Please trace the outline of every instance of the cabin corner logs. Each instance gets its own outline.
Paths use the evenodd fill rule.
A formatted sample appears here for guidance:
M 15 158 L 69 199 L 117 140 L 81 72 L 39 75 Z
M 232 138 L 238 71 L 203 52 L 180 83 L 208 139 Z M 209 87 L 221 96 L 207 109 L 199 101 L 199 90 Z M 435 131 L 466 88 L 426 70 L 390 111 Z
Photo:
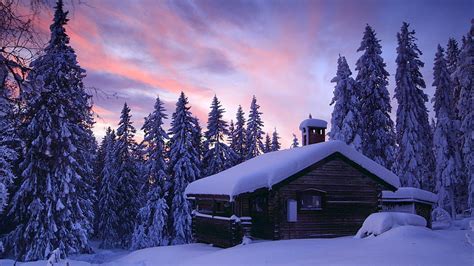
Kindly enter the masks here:
M 244 235 L 256 238 L 277 240 L 282 239 L 347 236 L 355 234 L 365 220 L 370 214 L 381 210 L 381 203 L 380 199 L 382 190 L 396 190 L 396 188 L 366 170 L 339 153 L 336 153 L 287 178 L 270 189 L 262 188 L 250 193 L 238 194 L 232 202 L 228 196 L 216 195 L 187 195 L 194 199 L 196 209 L 193 213 L 193 232 L 195 240 L 199 242 L 211 243 L 221 247 L 229 247 L 240 244 Z M 288 201 L 296 201 L 296 219 L 288 222 Z

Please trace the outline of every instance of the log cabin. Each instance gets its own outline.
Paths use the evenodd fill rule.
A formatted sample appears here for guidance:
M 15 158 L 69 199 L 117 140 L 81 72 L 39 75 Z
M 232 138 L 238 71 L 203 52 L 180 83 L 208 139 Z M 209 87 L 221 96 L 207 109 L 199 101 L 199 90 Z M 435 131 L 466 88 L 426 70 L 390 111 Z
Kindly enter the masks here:
M 222 247 L 230 247 L 241 243 L 244 236 L 253 238 L 277 240 L 282 239 L 347 236 L 355 234 L 369 214 L 382 210 L 381 199 L 382 191 L 396 191 L 400 184 L 399 178 L 393 173 L 344 143 L 339 141 L 325 141 L 326 121 L 310 118 L 300 124 L 304 146 L 300 147 L 263 154 L 217 174 L 192 182 L 185 191 L 187 198 L 193 202 L 192 224 L 195 241 L 209 243 Z

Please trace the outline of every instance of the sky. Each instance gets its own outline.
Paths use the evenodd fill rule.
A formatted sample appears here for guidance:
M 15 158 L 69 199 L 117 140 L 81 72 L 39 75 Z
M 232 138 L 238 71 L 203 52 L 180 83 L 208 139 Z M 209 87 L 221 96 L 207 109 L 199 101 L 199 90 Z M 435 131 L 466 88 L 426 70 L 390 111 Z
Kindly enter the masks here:
M 135 128 L 140 129 L 144 119 L 152 110 L 157 95 L 164 103 L 170 118 L 181 90 L 189 99 L 192 113 L 200 119 L 201 125 L 205 129 L 212 98 L 216 94 L 226 111 L 224 118 L 228 121 L 234 119 L 238 105 L 242 105 L 247 117 L 252 95 L 256 96 L 264 122 L 264 131 L 271 133 L 276 128 L 282 138 L 283 148 L 290 147 L 293 133 L 300 137 L 299 123 L 311 113 L 313 117 L 330 121 L 332 109 L 330 105 L 335 84 L 329 81 L 335 76 L 338 55 L 345 55 L 355 78 L 355 62 L 361 54 L 357 52 L 366 23 L 372 26 L 381 42 L 385 62 L 390 76 L 388 89 L 393 98 L 397 36 L 403 21 L 410 23 L 410 28 L 416 31 L 417 43 L 423 54 L 420 59 L 426 64 L 422 70 L 427 86 L 425 91 L 431 100 L 434 90 L 431 85 L 433 61 L 438 43 L 445 46 L 451 36 L 460 42 L 461 36 L 468 32 L 474 12 L 474 0 L 405 0 L 376 1 L 360 0 L 302 1 L 298 0 L 266 1 L 209 0 L 195 1 L 138 0 L 134 1 L 98 0 L 86 0 L 74 5 L 66 3 L 66 8 L 71 10 L 69 23 L 66 28 L 78 57 L 79 64 L 87 71 L 86 86 L 99 89 L 93 93 L 94 109 L 97 116 L 94 130 L 96 137 L 100 139 L 108 126 L 116 128 L 124 101 L 130 106 Z M 52 11 L 42 13 L 40 23 L 46 27 L 51 23 Z M 392 99 L 392 118 L 396 111 L 396 100 Z M 431 110 L 433 105 L 429 102 L 426 107 Z M 137 138 L 143 138 L 140 131 Z

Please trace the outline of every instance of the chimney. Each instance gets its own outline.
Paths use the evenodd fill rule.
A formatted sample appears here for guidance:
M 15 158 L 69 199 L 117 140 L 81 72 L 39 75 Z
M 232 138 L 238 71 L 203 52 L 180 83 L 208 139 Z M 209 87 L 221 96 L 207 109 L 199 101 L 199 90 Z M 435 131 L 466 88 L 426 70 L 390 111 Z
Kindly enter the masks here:
M 302 145 L 304 146 L 317 143 L 324 142 L 325 142 L 325 131 L 327 127 L 327 122 L 323 120 L 319 119 L 313 119 L 311 115 L 312 114 L 310 114 L 308 119 L 302 121 L 299 127 L 302 133 Z

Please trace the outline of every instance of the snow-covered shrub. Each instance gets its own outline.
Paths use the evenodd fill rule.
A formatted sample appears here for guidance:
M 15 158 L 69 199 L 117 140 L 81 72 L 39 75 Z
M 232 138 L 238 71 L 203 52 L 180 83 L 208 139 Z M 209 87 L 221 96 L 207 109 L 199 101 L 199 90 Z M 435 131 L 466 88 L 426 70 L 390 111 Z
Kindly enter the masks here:
M 61 252 L 59 248 L 56 248 L 56 249 L 52 251 L 47 261 L 47 266 L 53 266 L 58 263 L 60 262 L 61 258 Z
M 438 207 L 433 210 L 431 215 L 433 224 L 434 224 L 434 227 L 439 228 L 447 228 L 451 227 L 453 223 L 450 215 L 447 211 L 440 207 Z
M 395 227 L 409 225 L 426 227 L 427 223 L 425 219 L 419 215 L 407 213 L 395 212 L 382 212 L 380 213 L 374 213 L 367 217 L 362 226 L 359 230 L 355 236 L 355 238 L 364 238 L 371 235 L 376 236 L 381 234 Z

